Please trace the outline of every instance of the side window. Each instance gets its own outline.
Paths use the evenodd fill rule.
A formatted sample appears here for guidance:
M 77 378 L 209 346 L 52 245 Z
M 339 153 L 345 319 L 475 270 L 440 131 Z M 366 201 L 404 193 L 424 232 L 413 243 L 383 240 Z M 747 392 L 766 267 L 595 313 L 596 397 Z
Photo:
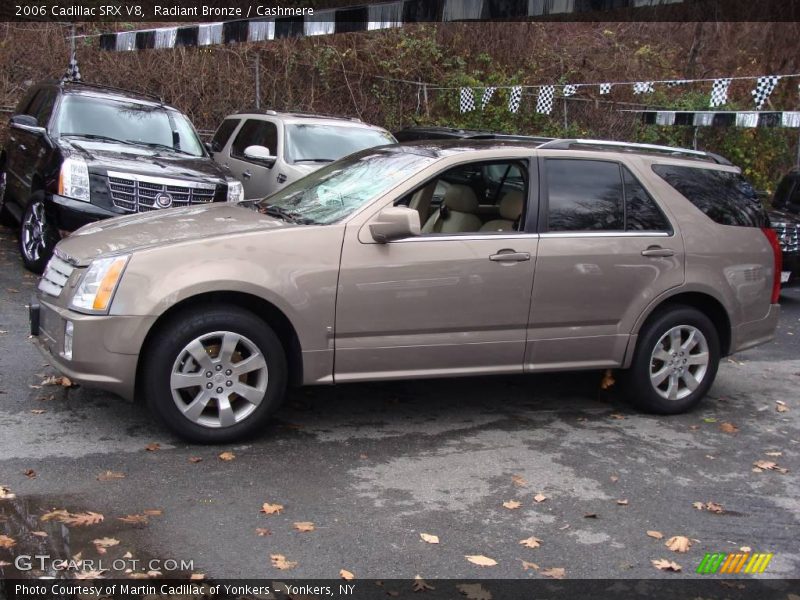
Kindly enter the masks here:
M 724 225 L 752 227 L 764 227 L 769 222 L 766 213 L 752 186 L 739 174 L 735 172 L 698 167 L 691 167 L 672 165 L 653 165 L 653 170 L 672 187 L 716 223 Z
M 669 223 L 657 205 L 655 201 L 630 171 L 624 165 L 622 168 L 623 174 L 625 197 L 625 219 L 626 231 L 654 231 L 663 232 L 672 230 Z
M 42 100 L 35 109 L 36 111 L 34 115 L 37 119 L 39 125 L 46 128 L 52 114 L 56 98 L 56 94 L 51 90 L 43 90 L 41 93 Z
M 244 160 L 248 160 L 244 155 L 245 149 L 250 146 L 257 145 L 267 147 L 273 155 L 277 154 L 277 128 L 275 124 L 271 122 L 251 119 L 245 122 L 235 139 L 231 149 L 231 157 L 238 158 Z
M 219 152 L 224 148 L 233 132 L 241 121 L 238 119 L 225 119 L 215 133 L 211 142 L 212 152 Z
M 505 233 L 523 230 L 525 209 L 529 186 L 527 179 L 528 170 L 525 161 L 498 161 L 464 164 L 446 171 L 403 199 L 399 203 L 419 211 L 423 235 L 450 235 L 464 233 Z M 492 169 L 504 174 L 513 168 L 520 178 L 517 187 L 504 189 L 496 205 L 482 204 L 486 191 L 486 182 L 483 174 Z
M 614 162 L 570 159 L 546 159 L 546 168 L 548 207 L 548 231 L 555 232 L 599 231 L 624 231 L 623 187 L 619 164 Z
M 36 116 L 43 103 L 46 94 L 46 90 L 40 89 L 34 96 L 28 104 L 24 109 L 22 113 L 31 116 Z

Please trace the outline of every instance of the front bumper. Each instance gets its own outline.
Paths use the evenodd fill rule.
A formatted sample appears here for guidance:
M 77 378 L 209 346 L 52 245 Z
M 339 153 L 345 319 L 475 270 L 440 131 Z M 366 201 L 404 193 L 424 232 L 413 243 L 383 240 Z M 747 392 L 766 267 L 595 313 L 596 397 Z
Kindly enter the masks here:
M 139 352 L 147 332 L 155 319 L 147 317 L 96 316 L 82 314 L 50 304 L 40 297 L 31 301 L 30 310 L 31 333 L 35 344 L 52 366 L 75 382 L 106 390 L 119 395 L 128 400 L 134 400 L 136 375 Z M 67 321 L 73 322 L 72 359 L 65 357 L 65 329 Z
M 781 283 L 784 285 L 791 285 L 800 284 L 800 253 L 795 252 L 793 253 L 783 253 L 782 264 L 782 273 L 788 273 L 788 280 Z
M 86 202 L 80 201 L 54 194 L 48 194 L 45 201 L 45 208 L 50 219 L 58 230 L 72 232 L 87 224 L 109 218 L 121 216 L 126 213 L 115 211 Z

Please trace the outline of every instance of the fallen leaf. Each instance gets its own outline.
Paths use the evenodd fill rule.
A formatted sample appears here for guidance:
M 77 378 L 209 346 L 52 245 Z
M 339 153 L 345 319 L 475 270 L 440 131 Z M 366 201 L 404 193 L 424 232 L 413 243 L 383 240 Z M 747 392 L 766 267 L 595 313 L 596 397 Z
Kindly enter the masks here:
M 533 500 L 537 503 L 541 503 L 547 500 L 549 498 L 548 497 L 541 493 L 539 493 L 534 496 Z
M 461 584 L 456 586 L 458 591 L 469 600 L 492 600 L 493 597 L 490 591 L 486 589 L 479 582 L 474 584 Z
M 496 566 L 498 563 L 494 559 L 487 557 L 483 555 L 465 555 L 465 558 L 470 562 L 476 565 L 484 567 Z
M 116 472 L 108 470 L 103 473 L 97 476 L 97 480 L 102 481 L 109 481 L 114 480 L 123 479 L 127 476 L 121 472 Z
M 726 422 L 720 424 L 720 430 L 725 433 L 734 434 L 739 432 L 739 428 L 732 423 Z
M 271 554 L 270 557 L 273 568 L 274 567 L 281 570 L 287 570 L 292 569 L 296 567 L 298 563 L 293 561 L 288 561 L 284 555 L 280 554 Z
M 623 415 L 618 413 L 614 413 L 610 415 L 610 418 L 617 420 L 624 420 L 627 418 Z
M 435 587 L 428 585 L 425 581 L 420 575 L 416 575 L 412 584 L 412 588 L 413 592 L 424 592 L 435 589 Z
M 627 499 L 619 499 L 615 502 L 619 505 L 622 506 L 626 506 L 630 503 L 629 502 Z
M 68 511 L 61 509 L 57 509 L 46 513 L 39 518 L 40 521 L 45 522 L 52 520 L 56 520 L 60 521 L 64 519 L 69 517 Z
M 512 478 L 512 482 L 515 486 L 520 487 L 524 487 L 528 486 L 526 481 L 522 476 L 518 475 L 513 475 Z
M 188 459 L 190 463 L 198 463 L 203 461 L 203 458 L 199 457 L 191 457 Z
M 44 538 L 48 537 L 48 533 L 43 531 L 31 531 L 31 535 L 42 538 Z
M 59 519 L 65 524 L 69 526 L 85 526 L 98 524 L 104 520 L 103 515 L 95 512 L 88 511 L 84 513 L 70 514 L 66 517 Z
M 23 472 L 23 473 L 26 477 L 31 478 L 35 478 L 37 475 L 36 471 L 32 469 L 28 469 Z
M 518 509 L 521 507 L 521 503 L 518 501 L 514 500 L 510 500 L 503 503 L 503 507 L 507 509 L 512 510 Z
M 47 411 L 44 409 L 33 409 L 29 412 L 32 414 L 37 415 L 45 414 Z
M 147 571 L 147 576 L 153 578 L 160 577 L 164 574 L 161 571 L 157 570 L 151 570 Z
M 222 452 L 218 457 L 220 460 L 228 462 L 233 460 L 237 457 L 236 456 L 233 452 L 227 451 L 226 452 Z
M 648 536 L 655 539 L 661 539 L 664 537 L 662 533 L 658 531 L 652 530 L 648 530 L 647 533 Z
M 64 387 L 72 387 L 73 383 L 68 377 L 64 376 L 59 377 L 53 376 L 47 376 L 40 384 L 44 386 L 49 386 L 58 385 Z
M 149 516 L 161 516 L 164 512 L 160 509 L 148 509 L 143 511 L 143 514 Z
M 668 548 L 674 552 L 683 553 L 688 552 L 688 551 L 692 544 L 691 540 L 684 536 L 674 536 L 665 542 L 665 544 Z
M 614 386 L 616 382 L 615 378 L 613 376 L 613 371 L 609 369 L 605 373 L 601 382 L 601 390 L 607 390 Z
M 293 525 L 296 530 L 300 532 L 311 532 L 315 530 L 314 522 L 295 522 Z
M 659 559 L 657 560 L 652 560 L 651 562 L 655 568 L 663 571 L 680 572 L 682 569 L 682 567 L 673 561 L 670 561 L 666 559 Z
M 347 570 L 343 569 L 341 569 L 339 573 L 339 574 L 342 579 L 350 581 L 355 579 L 355 575 L 351 572 Z
M 535 570 L 539 570 L 540 566 L 532 562 L 522 561 L 522 566 L 525 571 L 531 569 Z
M 564 568 L 550 568 L 548 569 L 544 569 L 540 572 L 543 576 L 555 579 L 562 579 L 566 576 L 566 572 Z
M 133 556 L 131 552 L 129 551 L 122 556 L 123 559 L 129 559 L 133 558 Z
M 264 503 L 261 508 L 260 512 L 264 513 L 268 515 L 279 514 L 284 510 L 284 506 L 280 504 L 276 504 Z
M 122 517 L 119 517 L 118 520 L 125 523 L 129 524 L 140 525 L 146 525 L 148 522 L 148 516 L 141 514 L 133 514 Z
M 439 544 L 439 538 L 438 536 L 426 533 L 420 533 L 420 536 L 422 540 L 430 544 Z
M 265 537 L 271 535 L 272 531 L 266 528 L 256 528 L 256 534 L 261 537 Z
M 721 514 L 725 512 L 723 506 L 720 504 L 713 502 L 701 503 L 703 502 L 695 502 L 691 505 L 695 508 L 699 510 L 706 510 L 713 513 L 717 514 Z
M 783 474 L 788 473 L 788 469 L 780 467 L 775 462 L 760 460 L 753 463 L 756 468 L 762 470 L 773 470 Z
M 779 451 L 775 451 L 777 452 L 766 452 L 766 455 L 772 457 L 782 457 L 783 455 L 783 453 Z
M 739 548 L 740 552 L 745 553 L 750 553 L 752 552 L 752 548 L 747 546 L 743 546 Z
M 12 538 L 8 536 L 4 535 L 0 535 L 0 548 L 8 549 L 16 545 L 16 541 Z
M 789 408 L 784 401 L 776 401 L 776 411 L 780 413 L 784 413 L 789 411 Z
M 520 541 L 519 544 L 531 549 L 540 548 L 542 540 L 539 539 L 533 536 L 528 538 Z
M 615 483 L 619 481 L 619 476 L 615 475 L 611 475 L 613 476 L 610 476 L 610 481 L 613 483 Z
M 107 570 L 88 570 L 77 572 L 74 576 L 75 579 L 81 580 L 102 579 L 103 577 L 103 573 Z
M 107 548 L 115 546 L 119 544 L 119 540 L 114 538 L 106 537 L 105 538 L 101 538 L 93 540 L 92 541 L 96 548 Z
M 196 581 L 200 580 L 204 580 L 206 576 L 202 573 L 192 573 L 189 578 L 191 580 Z
M 708 424 L 712 424 L 717 422 L 717 419 L 712 417 L 706 417 L 708 418 L 704 418 L 703 421 L 704 422 Z
M 145 448 L 146 451 L 150 452 L 154 452 L 160 450 L 160 444 L 156 442 L 155 442 L 148 444 Z

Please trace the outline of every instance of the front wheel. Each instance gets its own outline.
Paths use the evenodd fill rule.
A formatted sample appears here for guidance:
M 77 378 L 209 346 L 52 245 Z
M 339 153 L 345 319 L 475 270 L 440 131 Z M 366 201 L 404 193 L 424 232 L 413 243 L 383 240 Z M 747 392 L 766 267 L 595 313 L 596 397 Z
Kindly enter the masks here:
M 43 200 L 38 197 L 34 197 L 30 201 L 21 221 L 19 239 L 20 251 L 25 267 L 34 273 L 41 274 L 52 256 L 59 237 L 58 233 L 47 216 Z
M 6 197 L 5 195 L 7 184 L 7 175 L 5 171 L 0 170 L 0 225 L 6 225 L 10 226 L 14 224 L 14 221 L 7 207 Z
M 280 404 L 284 397 L 287 377 L 286 357 L 281 342 L 269 326 L 249 311 L 233 306 L 200 307 L 171 318 L 167 326 L 160 331 L 148 346 L 141 381 L 147 402 L 152 412 L 172 431 L 188 441 L 203 443 L 226 443 L 238 440 L 260 431 L 271 414 Z
M 640 334 L 630 370 L 624 374 L 624 386 L 629 399 L 642 410 L 658 414 L 678 414 L 689 410 L 698 404 L 707 393 L 715 379 L 720 359 L 719 335 L 710 319 L 700 311 L 687 306 L 675 306 L 653 317 L 645 326 Z

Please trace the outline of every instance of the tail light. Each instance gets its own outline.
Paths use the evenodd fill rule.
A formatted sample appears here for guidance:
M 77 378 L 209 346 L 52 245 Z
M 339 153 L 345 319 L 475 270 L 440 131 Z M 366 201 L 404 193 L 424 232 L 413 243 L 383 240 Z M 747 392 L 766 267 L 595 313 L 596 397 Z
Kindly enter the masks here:
M 781 286 L 782 262 L 782 251 L 777 233 L 771 228 L 761 228 L 767 238 L 772 248 L 774 257 L 774 262 L 773 285 L 771 303 L 776 305 L 779 301 Z

